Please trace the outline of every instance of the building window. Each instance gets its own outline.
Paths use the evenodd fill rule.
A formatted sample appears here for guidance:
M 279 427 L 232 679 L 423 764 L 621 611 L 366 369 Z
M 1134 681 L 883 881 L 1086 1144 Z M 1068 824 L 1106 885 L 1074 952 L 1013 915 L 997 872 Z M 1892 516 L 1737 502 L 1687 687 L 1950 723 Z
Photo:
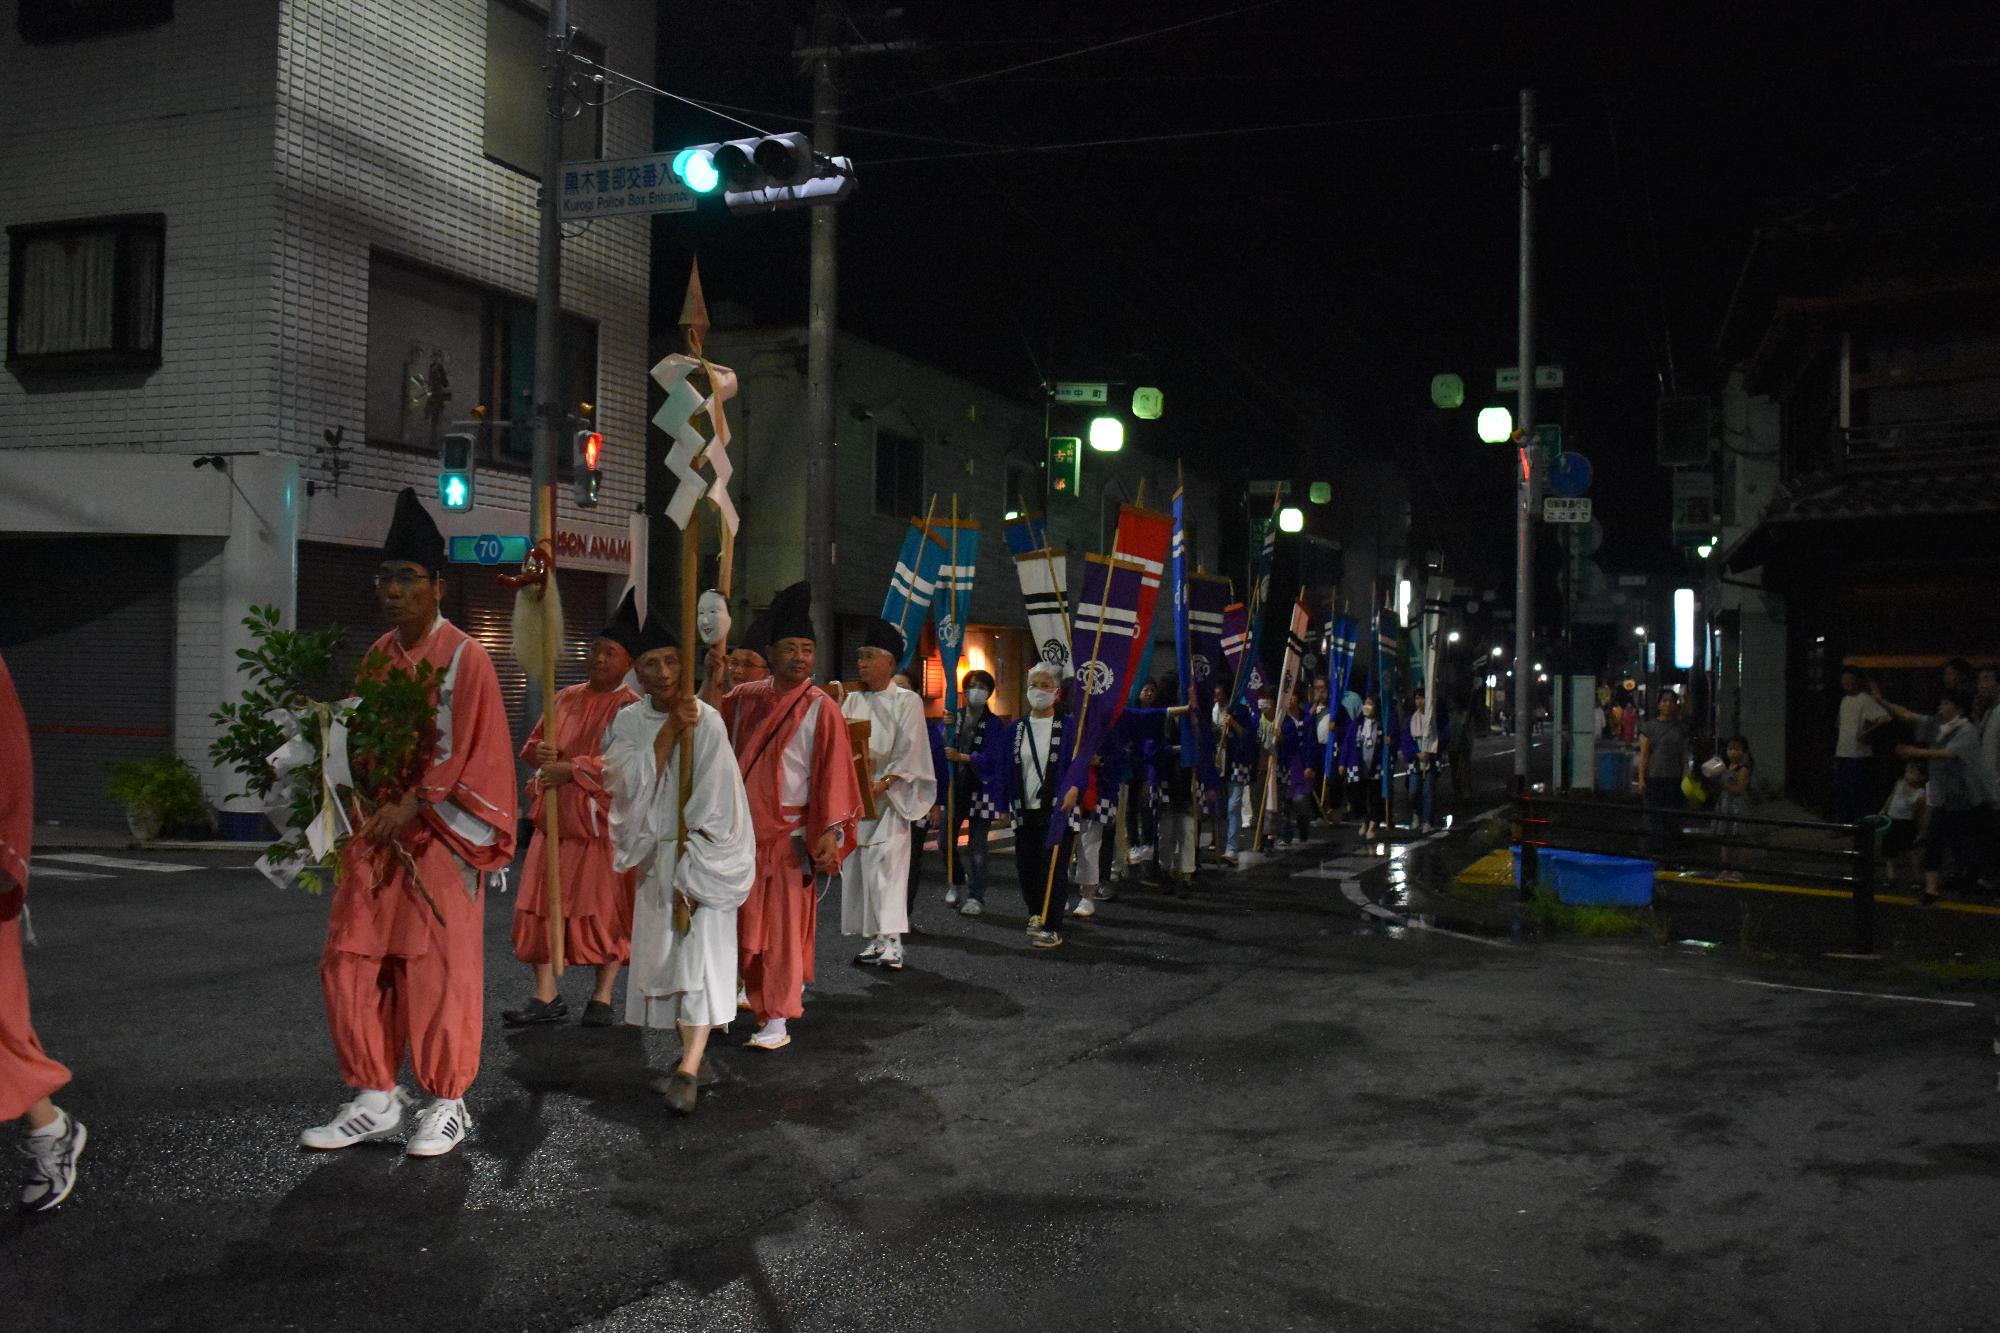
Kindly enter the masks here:
M 1010 459 L 1006 465 L 1006 514 L 1011 515 L 1039 515 L 1044 508 L 1041 475 L 1033 463 L 1019 459 Z
M 16 26 L 23 40 L 30 43 L 48 43 L 80 40 L 147 28 L 168 22 L 173 18 L 173 0 L 19 0 Z
M 164 216 L 150 215 L 76 222 L 23 225 L 9 228 L 9 282 L 8 363 L 18 368 L 50 370 L 149 367 L 160 365 Z
M 875 512 L 880 515 L 898 518 L 921 516 L 923 512 L 923 446 L 918 436 L 878 427 L 875 440 L 874 479 Z
M 483 149 L 486 156 L 539 180 L 542 168 L 547 100 L 544 64 L 547 29 L 547 14 L 512 0 L 487 0 L 487 15 Z M 572 92 L 564 109 L 571 114 L 564 124 L 562 155 L 564 161 L 592 160 L 602 156 L 602 108 L 582 101 Z M 578 33 L 571 47 L 575 54 L 594 64 L 603 64 L 604 47 Z
M 371 257 L 366 424 L 371 445 L 434 451 L 440 436 L 469 418 L 473 406 L 485 406 L 487 423 L 482 429 L 482 462 L 523 469 L 530 467 L 533 447 L 534 308 L 531 302 L 380 255 Z M 567 313 L 562 316 L 564 402 L 568 409 L 597 399 L 598 334 L 594 323 Z M 558 471 L 567 474 L 567 448 L 558 449 Z

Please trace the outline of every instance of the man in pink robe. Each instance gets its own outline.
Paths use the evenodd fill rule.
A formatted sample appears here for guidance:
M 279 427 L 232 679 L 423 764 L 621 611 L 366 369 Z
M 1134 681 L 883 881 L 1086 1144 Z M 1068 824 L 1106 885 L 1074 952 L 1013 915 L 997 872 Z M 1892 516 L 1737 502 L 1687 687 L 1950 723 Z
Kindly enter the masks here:
M 549 788 L 558 791 L 560 875 L 565 962 L 596 967 L 596 985 L 580 1021 L 587 1027 L 610 1027 L 614 1021 L 610 1001 L 617 973 L 630 956 L 634 901 L 634 876 L 614 869 L 609 817 L 612 797 L 605 780 L 602 746 L 614 716 L 639 697 L 623 683 L 633 664 L 640 632 L 633 595 L 629 590 L 615 615 L 593 644 L 590 680 L 561 690 L 556 697 L 557 743 L 544 743 L 545 718 L 538 721 L 519 758 L 538 768 L 528 787 L 535 830 L 523 865 L 521 887 L 513 919 L 515 957 L 534 966 L 535 996 L 525 1005 L 502 1014 L 509 1027 L 565 1022 L 570 1011 L 559 993 L 550 955 L 550 925 L 546 910 L 546 855 L 539 821 Z
M 416 1115 L 405 1149 L 412 1156 L 435 1156 L 455 1149 L 472 1127 L 462 1098 L 477 1074 L 483 1019 L 483 887 L 487 876 L 512 861 L 517 813 L 513 753 L 507 717 L 492 661 L 481 645 L 440 616 L 444 539 L 408 487 L 398 497 L 396 515 L 375 581 L 384 616 L 394 627 L 372 646 L 405 671 L 425 662 L 443 674 L 438 693 L 436 750 L 415 788 L 372 812 L 344 848 L 320 971 L 330 1033 L 343 1078 L 358 1094 L 327 1123 L 302 1132 L 303 1147 L 332 1150 L 401 1133 L 409 1097 L 398 1085 L 398 1070 L 407 1051 L 417 1083 L 434 1100 Z M 416 866 L 414 880 L 396 848 Z
M 810 590 L 803 582 L 779 592 L 769 612 L 771 677 L 737 686 L 719 703 L 741 770 L 756 836 L 756 880 L 737 917 L 739 970 L 748 1003 L 759 1026 L 748 1045 L 773 1051 L 790 1043 L 787 1020 L 803 1015 L 803 984 L 812 980 L 817 917 L 816 877 L 833 875 L 854 848 L 861 803 L 845 721 L 837 704 L 812 681 L 816 651 L 810 619 Z M 720 688 L 718 652 L 710 657 L 710 689 Z
M 51 1095 L 69 1083 L 70 1071 L 45 1053 L 32 1027 L 23 956 L 23 926 L 32 837 L 32 758 L 25 717 L 4 660 L 0 660 L 0 1120 L 20 1118 L 26 1130 L 23 1150 L 30 1163 L 20 1196 L 22 1210 L 33 1213 L 51 1211 L 69 1197 L 75 1183 L 77 1162 L 88 1138 L 86 1127 L 54 1104 Z

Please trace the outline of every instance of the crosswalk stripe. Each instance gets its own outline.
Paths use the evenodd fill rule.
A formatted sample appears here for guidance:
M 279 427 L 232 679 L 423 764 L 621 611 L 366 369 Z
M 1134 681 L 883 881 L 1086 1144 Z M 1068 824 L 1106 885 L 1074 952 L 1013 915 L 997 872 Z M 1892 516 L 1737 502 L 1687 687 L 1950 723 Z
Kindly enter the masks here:
M 49 853 L 35 857 L 36 861 L 54 861 L 101 867 L 113 870 L 138 871 L 153 873 L 179 873 L 200 869 L 193 865 L 116 858 L 90 853 Z
M 31 877 L 40 880 L 96 880 L 113 878 L 110 875 L 69 869 L 61 867 L 44 865 L 38 860 L 31 864 Z

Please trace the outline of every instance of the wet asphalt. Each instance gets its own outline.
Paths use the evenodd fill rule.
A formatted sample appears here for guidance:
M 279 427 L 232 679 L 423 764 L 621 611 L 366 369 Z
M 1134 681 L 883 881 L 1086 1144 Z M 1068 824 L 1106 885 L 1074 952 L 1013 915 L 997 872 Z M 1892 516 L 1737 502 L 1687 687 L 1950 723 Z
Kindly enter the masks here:
M 273 889 L 229 857 L 155 854 L 199 870 L 40 881 L 29 972 L 39 1033 L 78 1078 L 62 1099 L 93 1131 L 79 1193 L 55 1217 L 0 1225 L 0 1307 L 7 1327 L 59 1329 L 1065 1329 L 1977 1329 L 1997 1326 L 1993 1197 L 2000 1168 L 1993 996 L 1902 992 L 1875 982 L 1762 970 L 1723 949 L 1452 934 L 1376 914 L 1471 858 L 1466 835 L 1362 862 L 1336 842 L 1236 875 L 1211 874 L 1191 897 L 1125 893 L 1053 954 L 1027 950 L 1006 859 L 980 920 L 950 913 L 927 891 L 904 973 L 859 970 L 824 912 L 816 983 L 790 1049 L 770 1055 L 722 1046 L 726 1078 L 687 1121 L 666 1113 L 651 1085 L 675 1056 L 672 1037 L 569 1027 L 507 1032 L 497 1019 L 526 989 L 507 948 L 508 898 L 489 901 L 487 1033 L 471 1143 L 451 1157 L 418 1162 L 385 1143 L 309 1156 L 294 1141 L 343 1100 L 322 1026 L 316 972 L 325 904 Z M 577 1008 L 589 983 L 579 969 L 566 982 Z

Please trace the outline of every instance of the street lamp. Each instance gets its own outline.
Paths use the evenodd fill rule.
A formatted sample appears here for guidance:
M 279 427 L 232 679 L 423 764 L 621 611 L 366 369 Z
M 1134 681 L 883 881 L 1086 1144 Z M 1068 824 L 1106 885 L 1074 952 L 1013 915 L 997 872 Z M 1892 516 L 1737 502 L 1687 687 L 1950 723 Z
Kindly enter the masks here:
M 1125 431 L 1122 420 L 1114 416 L 1100 416 L 1089 422 L 1088 438 L 1090 446 L 1096 452 L 1115 453 L 1123 449 Z
M 1461 634 L 1456 630 L 1448 632 L 1447 637 L 1447 643 L 1458 643 L 1461 638 Z
M 1476 419 L 1477 436 L 1485 444 L 1500 444 L 1508 442 L 1512 438 L 1514 428 L 1513 415 L 1509 409 L 1497 405 L 1481 408 Z
M 1278 516 L 1278 529 L 1288 534 L 1300 533 L 1304 526 L 1304 518 L 1302 510 L 1294 506 L 1287 506 L 1280 509 Z
M 1504 655 L 1504 648 L 1500 646 L 1495 646 L 1491 651 L 1490 657 L 1499 658 Z

